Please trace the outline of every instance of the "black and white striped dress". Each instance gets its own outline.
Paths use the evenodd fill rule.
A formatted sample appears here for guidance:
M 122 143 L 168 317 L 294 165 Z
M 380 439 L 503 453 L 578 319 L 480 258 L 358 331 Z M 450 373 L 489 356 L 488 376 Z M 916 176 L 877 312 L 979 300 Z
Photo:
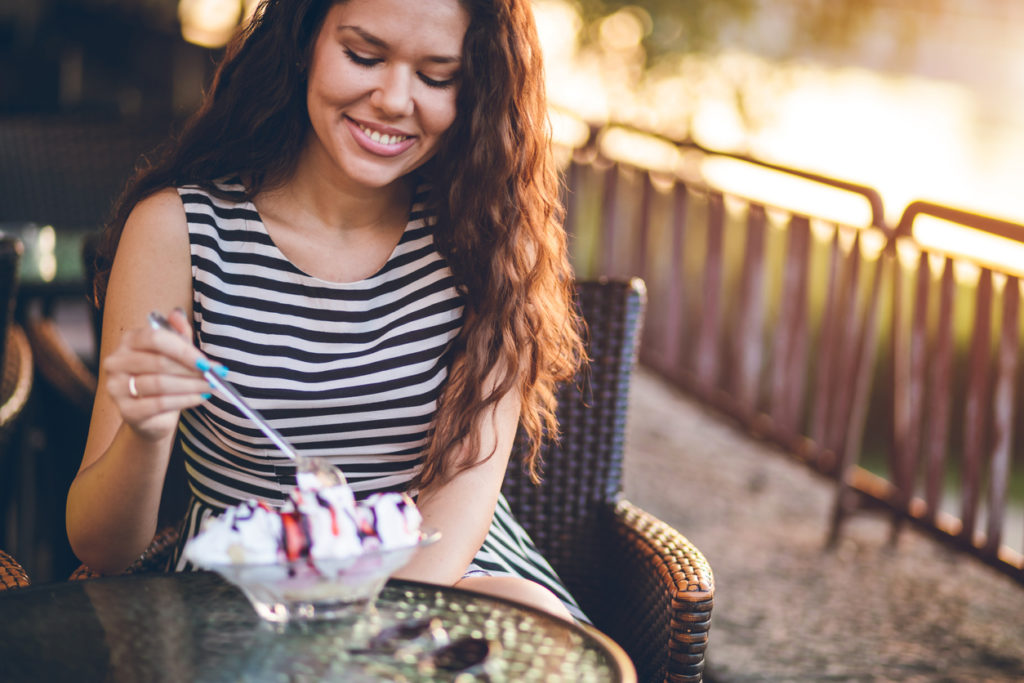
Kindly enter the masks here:
M 422 211 L 421 196 L 415 196 L 404 235 L 384 266 L 368 279 L 349 283 L 328 282 L 307 275 L 294 266 L 273 243 L 254 205 L 241 199 L 223 200 L 191 185 L 178 189 L 187 217 L 191 255 L 195 338 L 200 351 L 230 369 L 228 378 L 280 433 L 305 455 L 321 457 L 340 467 L 359 499 L 379 491 L 404 491 L 419 467 L 436 404 L 447 377 L 451 344 L 461 329 L 463 305 L 447 265 L 434 247 L 432 225 Z M 256 427 L 216 393 L 210 400 L 183 413 L 179 426 L 179 446 L 184 455 L 191 496 L 180 543 L 172 561 L 175 569 L 187 569 L 180 547 L 197 532 L 205 518 L 251 497 L 279 506 L 295 483 L 295 467 Z M 467 570 L 531 578 L 551 588 L 580 620 L 586 618 L 500 497 L 487 539 Z M 242 190 L 240 185 L 223 185 L 224 190 Z

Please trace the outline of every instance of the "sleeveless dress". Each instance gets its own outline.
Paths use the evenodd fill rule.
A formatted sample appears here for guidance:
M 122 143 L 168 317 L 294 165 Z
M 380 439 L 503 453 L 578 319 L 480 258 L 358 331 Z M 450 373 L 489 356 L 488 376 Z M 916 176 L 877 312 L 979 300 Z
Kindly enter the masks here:
M 432 221 L 422 211 L 423 190 L 414 197 L 406 229 L 383 268 L 365 280 L 343 284 L 320 280 L 302 272 L 274 245 L 253 203 L 242 200 L 240 183 L 223 183 L 220 188 L 240 195 L 224 201 L 193 185 L 177 189 L 186 210 L 191 256 L 195 341 L 202 353 L 229 368 L 228 380 L 297 450 L 339 466 L 358 499 L 380 491 L 404 491 L 419 468 L 437 401 L 447 378 L 452 343 L 461 330 L 463 304 L 447 264 L 434 246 Z M 178 452 L 183 453 L 190 496 L 179 543 L 170 562 L 174 570 L 190 569 L 180 552 L 185 542 L 197 533 L 204 519 L 244 500 L 255 499 L 280 507 L 295 482 L 295 466 L 246 418 L 218 394 L 183 413 L 178 428 Z M 534 580 L 553 590 L 578 620 L 589 621 L 499 496 L 489 533 L 466 573 L 520 576 Z

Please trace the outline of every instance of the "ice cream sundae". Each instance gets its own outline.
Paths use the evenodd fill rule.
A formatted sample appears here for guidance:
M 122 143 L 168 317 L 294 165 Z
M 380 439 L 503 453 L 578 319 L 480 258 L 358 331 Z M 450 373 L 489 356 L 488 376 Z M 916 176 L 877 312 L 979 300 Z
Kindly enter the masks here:
M 199 568 L 214 570 L 240 587 L 263 617 L 278 622 L 299 616 L 310 618 L 330 617 L 338 607 L 374 598 L 391 574 L 406 563 L 418 547 L 432 540 L 420 530 L 421 516 L 412 499 L 404 493 L 379 493 L 357 502 L 348 484 L 319 488 L 300 478 L 299 486 L 292 490 L 280 510 L 255 500 L 243 502 L 206 521 L 198 534 L 187 543 L 184 553 L 188 560 Z
M 379 493 L 357 503 L 350 488 L 343 484 L 327 488 L 295 488 L 282 508 L 277 511 L 264 503 L 251 500 L 229 508 L 222 515 L 207 520 L 200 533 L 189 542 L 186 552 L 190 560 L 198 565 L 235 564 L 277 564 L 306 560 L 313 565 L 355 557 L 366 552 L 396 549 L 416 545 L 420 538 L 420 515 L 412 499 L 407 494 Z

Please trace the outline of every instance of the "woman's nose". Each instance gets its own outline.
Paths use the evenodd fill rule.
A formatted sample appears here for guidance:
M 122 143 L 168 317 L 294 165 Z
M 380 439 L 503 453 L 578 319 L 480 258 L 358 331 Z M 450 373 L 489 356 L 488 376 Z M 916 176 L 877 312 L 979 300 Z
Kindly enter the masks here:
M 413 107 L 412 90 L 412 80 L 414 76 L 411 70 L 400 65 L 394 65 L 384 70 L 381 75 L 381 79 L 371 96 L 371 103 L 387 117 L 396 118 L 411 115 Z

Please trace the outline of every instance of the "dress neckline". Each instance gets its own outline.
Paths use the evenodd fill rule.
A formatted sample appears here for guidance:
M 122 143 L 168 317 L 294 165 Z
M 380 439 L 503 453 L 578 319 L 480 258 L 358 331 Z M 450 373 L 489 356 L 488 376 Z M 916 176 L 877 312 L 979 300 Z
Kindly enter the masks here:
M 369 283 L 380 276 L 394 259 L 400 247 L 403 243 L 413 223 L 414 209 L 421 192 L 418 186 L 411 194 L 410 204 L 406 213 L 406 223 L 398 240 L 389 253 L 387 258 L 377 270 L 368 276 L 355 280 L 337 281 L 324 279 L 313 275 L 296 265 L 280 248 L 269 231 L 258 208 L 252 200 L 245 200 L 244 205 L 255 217 L 255 223 L 259 230 L 267 239 L 279 258 L 286 262 L 297 273 L 320 285 L 331 287 L 357 287 Z

